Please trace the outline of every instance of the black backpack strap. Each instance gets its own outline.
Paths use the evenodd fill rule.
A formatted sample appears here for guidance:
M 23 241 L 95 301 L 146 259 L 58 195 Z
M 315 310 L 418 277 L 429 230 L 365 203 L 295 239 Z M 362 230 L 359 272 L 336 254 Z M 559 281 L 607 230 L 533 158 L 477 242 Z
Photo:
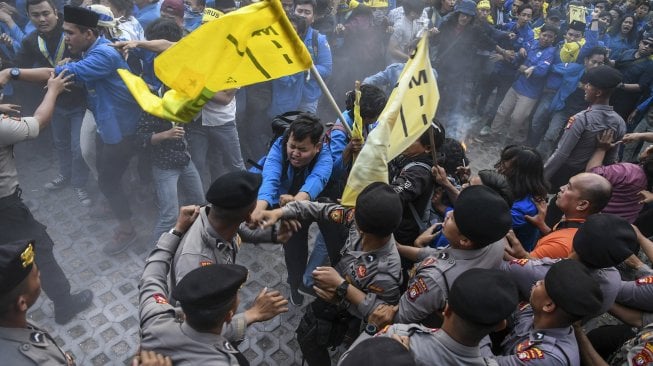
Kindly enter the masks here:
M 319 55 L 318 52 L 318 40 L 319 32 L 315 29 L 313 29 L 312 36 L 312 45 L 313 53 L 315 57 L 315 61 L 317 61 Z

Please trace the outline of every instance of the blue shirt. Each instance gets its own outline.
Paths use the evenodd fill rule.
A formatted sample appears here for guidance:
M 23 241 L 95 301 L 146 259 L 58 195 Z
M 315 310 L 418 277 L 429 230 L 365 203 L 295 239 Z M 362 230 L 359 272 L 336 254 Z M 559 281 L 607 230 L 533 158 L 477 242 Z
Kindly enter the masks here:
M 75 75 L 75 83 L 82 83 L 86 87 L 88 104 L 95 118 L 97 126 L 97 131 L 104 143 L 109 144 L 116 144 L 121 142 L 124 136 L 133 136 L 136 131 L 137 124 L 142 111 L 118 74 L 117 69 L 129 69 L 128 65 L 118 51 L 110 46 L 111 42 L 100 36 L 95 42 L 83 55 L 81 60 L 56 67 L 54 71 L 58 74 L 64 70 L 69 74 Z
M 262 174 L 263 180 L 258 192 L 258 200 L 265 200 L 270 207 L 278 204 L 280 195 L 288 193 L 294 176 L 296 172 L 294 167 L 290 163 L 286 163 L 287 167 L 286 171 L 282 172 L 284 164 L 283 159 L 284 155 L 282 151 L 285 147 L 283 144 L 283 136 L 281 136 L 275 142 L 267 155 Z M 303 176 L 304 180 L 299 190 L 308 194 L 312 200 L 318 197 L 325 187 L 331 174 L 332 168 L 332 158 L 327 146 L 323 145 L 320 152 L 313 159 L 317 159 L 311 169 L 304 169 Z
M 155 3 L 150 3 L 146 5 L 142 8 L 135 7 L 136 9 L 133 14 L 137 19 L 143 28 L 144 30 L 152 22 L 160 17 L 160 3 L 154 2 Z
M 528 78 L 522 73 L 513 85 L 513 87 L 517 93 L 532 99 L 538 99 L 546 82 L 546 78 L 554 56 L 555 49 L 553 46 L 541 47 L 540 48 L 539 41 L 535 41 L 533 45 L 528 51 L 526 59 L 523 65 L 527 67 L 534 67 L 534 71 Z
M 527 195 L 527 196 L 514 202 L 511 209 L 512 221 L 512 229 L 526 251 L 530 252 L 534 247 L 538 237 L 539 230 L 527 221 L 526 222 L 525 215 L 532 216 L 537 215 L 537 208 L 531 195 Z
M 607 34 L 605 38 L 606 42 L 605 45 L 610 51 L 609 58 L 613 60 L 619 58 L 624 51 L 638 47 L 635 39 L 631 40 L 626 38 L 624 38 L 620 33 L 615 35 Z
M 506 40 L 499 42 L 500 46 L 508 50 L 512 50 L 518 52 L 520 48 L 529 49 L 534 39 L 534 33 L 531 27 L 527 24 L 521 27 L 518 27 L 516 20 L 499 27 L 502 30 L 516 34 L 516 38 L 510 41 Z M 503 60 L 495 63 L 495 71 L 501 75 L 512 76 L 515 70 L 515 65 L 508 61 Z
M 318 32 L 311 27 L 308 27 L 304 41 L 304 43 L 310 54 L 316 68 L 321 77 L 325 80 L 331 75 L 332 69 L 332 55 L 327 40 L 326 36 L 322 34 L 318 34 L 317 39 L 317 46 L 314 50 L 313 43 L 313 32 Z M 302 94 L 302 102 L 313 102 L 318 100 L 321 95 L 321 90 L 317 81 L 311 75 L 304 84 L 304 90 Z M 317 56 L 315 53 L 317 50 Z

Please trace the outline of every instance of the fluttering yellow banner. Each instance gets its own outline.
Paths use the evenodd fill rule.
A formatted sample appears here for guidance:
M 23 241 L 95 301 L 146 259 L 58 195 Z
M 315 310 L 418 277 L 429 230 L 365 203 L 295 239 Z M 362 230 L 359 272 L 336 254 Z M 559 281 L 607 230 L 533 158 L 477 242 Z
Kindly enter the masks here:
M 569 23 L 576 21 L 583 23 L 587 23 L 586 17 L 587 8 L 583 6 L 574 5 L 569 5 Z
M 141 81 L 129 77 L 124 71 L 120 73 L 136 100 L 146 112 L 178 122 L 188 122 L 215 92 L 265 81 L 307 70 L 312 62 L 309 52 L 286 16 L 279 0 L 265 0 L 244 7 L 203 25 L 157 57 L 154 62 L 155 73 L 162 82 L 171 89 L 160 99 L 156 96 L 143 94 Z
M 373 182 L 388 182 L 388 162 L 401 153 L 428 129 L 435 114 L 439 100 L 439 93 L 434 73 L 430 63 L 427 39 L 425 35 L 418 44 L 416 50 L 406 64 L 399 78 L 397 85 L 393 90 L 384 109 L 379 118 L 379 123 L 368 136 L 363 147 L 353 165 L 342 198 L 342 204 L 346 206 L 355 206 L 355 202 L 358 195 L 366 186 Z

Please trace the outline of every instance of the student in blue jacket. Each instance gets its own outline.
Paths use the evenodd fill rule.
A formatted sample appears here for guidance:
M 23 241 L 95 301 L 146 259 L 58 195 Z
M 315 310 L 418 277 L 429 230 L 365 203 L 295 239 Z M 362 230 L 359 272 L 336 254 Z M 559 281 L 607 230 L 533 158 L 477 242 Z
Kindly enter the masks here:
M 333 164 L 331 155 L 327 146 L 321 142 L 324 129 L 317 116 L 307 113 L 302 113 L 293 121 L 284 135 L 278 138 L 270 149 L 264 164 L 262 173 L 263 179 L 258 195 L 256 206 L 251 216 L 253 222 L 258 222 L 262 220 L 262 211 L 282 206 L 292 201 L 315 200 L 325 188 L 331 174 Z M 291 300 L 294 305 L 301 306 L 304 297 L 298 292 L 306 266 L 308 255 L 308 249 L 307 245 L 309 224 L 307 223 L 286 242 L 284 251 L 288 275 L 288 280 L 291 290 Z M 327 248 L 332 262 L 336 263 L 340 248 Z

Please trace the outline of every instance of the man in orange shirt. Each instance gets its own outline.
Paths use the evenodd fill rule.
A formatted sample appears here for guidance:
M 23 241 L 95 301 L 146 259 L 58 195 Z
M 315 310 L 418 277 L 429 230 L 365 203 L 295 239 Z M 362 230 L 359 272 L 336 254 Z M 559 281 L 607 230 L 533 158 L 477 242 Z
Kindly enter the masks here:
M 546 202 L 538 203 L 538 215 L 534 217 L 527 217 L 532 224 L 539 228 L 543 235 L 538 241 L 533 251 L 527 252 L 511 230 L 506 237 L 511 247 L 506 249 L 506 253 L 515 259 L 526 258 L 567 258 L 572 250 L 572 242 L 577 230 L 585 221 L 588 216 L 600 212 L 607 204 L 611 196 L 612 188 L 608 180 L 594 173 L 580 173 L 570 178 L 568 183 L 561 187 L 556 199 L 556 205 L 564 214 L 563 219 L 551 229 L 545 224 L 544 219 L 546 215 Z

